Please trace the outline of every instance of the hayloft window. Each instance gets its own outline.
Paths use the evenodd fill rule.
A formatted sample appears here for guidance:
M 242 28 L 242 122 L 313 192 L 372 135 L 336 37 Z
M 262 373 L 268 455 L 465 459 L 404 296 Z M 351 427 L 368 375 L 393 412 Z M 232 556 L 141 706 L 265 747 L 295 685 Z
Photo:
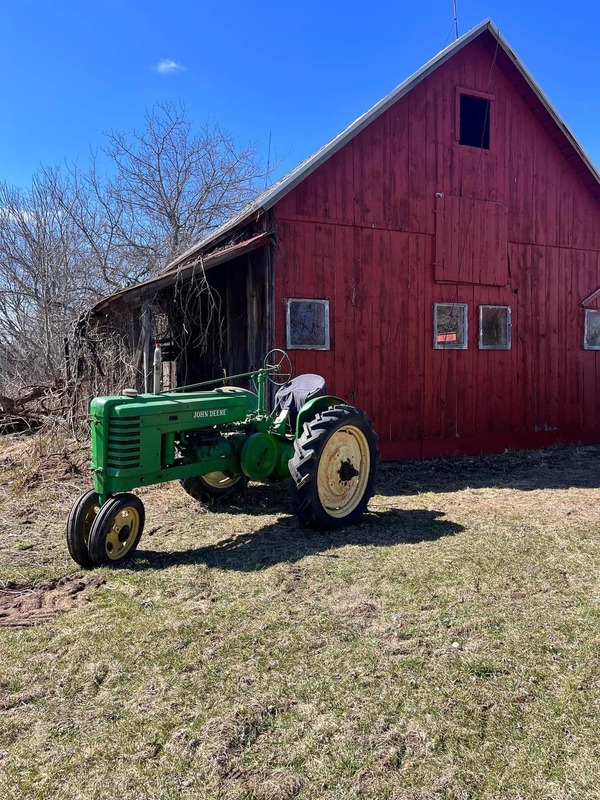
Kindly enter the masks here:
M 600 310 L 585 309 L 584 345 L 584 349 L 589 350 L 600 350 Z
M 467 349 L 467 305 L 460 303 L 435 303 L 433 309 L 434 321 L 434 338 L 433 345 L 435 349 Z
M 479 348 L 486 350 L 511 350 L 511 309 L 507 306 L 481 305 L 479 308 Z
M 484 149 L 490 149 L 490 99 L 461 93 L 459 101 L 459 144 Z
M 286 317 L 287 349 L 302 349 L 329 350 L 330 346 L 329 313 L 329 301 L 318 299 L 288 299 L 286 303 Z

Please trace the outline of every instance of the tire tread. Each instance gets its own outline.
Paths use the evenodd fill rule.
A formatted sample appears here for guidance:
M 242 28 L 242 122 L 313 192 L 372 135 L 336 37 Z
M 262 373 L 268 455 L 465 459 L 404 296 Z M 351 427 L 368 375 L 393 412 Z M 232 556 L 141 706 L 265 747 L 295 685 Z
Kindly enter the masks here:
M 377 444 L 378 438 L 372 427 L 371 421 L 364 412 L 351 406 L 343 406 L 339 405 L 326 409 L 304 424 L 302 434 L 294 443 L 294 454 L 288 465 L 291 475 L 290 488 L 292 509 L 301 524 L 306 527 L 318 529 L 338 527 L 354 522 L 362 516 L 369 500 L 374 493 L 374 485 L 379 456 Z M 338 427 L 342 427 L 348 421 L 355 421 L 367 438 L 371 455 L 370 475 L 361 502 L 344 518 L 331 518 L 323 509 L 318 498 L 316 483 L 316 475 L 320 453 L 329 437 Z

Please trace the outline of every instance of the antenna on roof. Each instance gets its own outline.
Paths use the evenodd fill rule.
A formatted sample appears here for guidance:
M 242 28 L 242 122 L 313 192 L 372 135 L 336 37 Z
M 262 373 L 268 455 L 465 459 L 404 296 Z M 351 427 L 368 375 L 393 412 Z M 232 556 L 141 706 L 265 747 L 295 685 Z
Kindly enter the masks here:
M 265 179 L 265 189 L 266 189 L 269 181 L 270 165 L 271 143 L 272 136 L 272 132 L 270 132 L 269 137 L 267 160 Z
M 453 0 L 453 14 L 454 24 L 455 38 L 458 39 L 459 37 L 458 23 L 457 14 L 457 0 Z

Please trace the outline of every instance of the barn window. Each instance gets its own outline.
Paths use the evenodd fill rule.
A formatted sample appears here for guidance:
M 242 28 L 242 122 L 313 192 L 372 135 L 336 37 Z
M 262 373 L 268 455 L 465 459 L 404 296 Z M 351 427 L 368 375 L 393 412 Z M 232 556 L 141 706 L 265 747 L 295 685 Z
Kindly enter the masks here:
M 509 306 L 481 305 L 479 308 L 479 348 L 487 350 L 507 350 L 511 349 L 511 310 Z
M 326 350 L 330 349 L 329 312 L 329 301 L 320 299 L 288 299 L 286 303 L 286 317 L 287 349 L 305 349 Z
M 435 349 L 467 349 L 467 305 L 460 303 L 435 303 L 434 308 L 434 340 L 433 344 Z
M 600 310 L 585 309 L 585 316 L 584 339 L 584 349 L 589 350 L 600 350 Z
M 490 99 L 460 93 L 459 107 L 459 144 L 484 149 L 490 149 Z

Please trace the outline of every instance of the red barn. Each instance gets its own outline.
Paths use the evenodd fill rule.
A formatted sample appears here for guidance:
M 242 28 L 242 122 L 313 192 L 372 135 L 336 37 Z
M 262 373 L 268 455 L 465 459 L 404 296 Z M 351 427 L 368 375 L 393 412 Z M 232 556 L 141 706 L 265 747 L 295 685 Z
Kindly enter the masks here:
M 390 459 L 545 446 L 555 442 L 600 442 L 600 176 L 555 111 L 493 24 L 487 20 L 452 44 L 329 143 L 273 186 L 232 220 L 176 260 L 164 274 L 98 303 L 93 312 L 100 315 L 112 304 L 141 302 L 150 292 L 167 294 L 201 269 L 222 299 L 227 321 L 224 345 L 198 359 L 189 350 L 180 355 L 180 380 L 214 376 L 217 365 L 232 374 L 257 364 L 272 345 L 290 350 L 297 371 L 322 373 L 330 391 L 367 410 L 379 435 L 382 457 Z

